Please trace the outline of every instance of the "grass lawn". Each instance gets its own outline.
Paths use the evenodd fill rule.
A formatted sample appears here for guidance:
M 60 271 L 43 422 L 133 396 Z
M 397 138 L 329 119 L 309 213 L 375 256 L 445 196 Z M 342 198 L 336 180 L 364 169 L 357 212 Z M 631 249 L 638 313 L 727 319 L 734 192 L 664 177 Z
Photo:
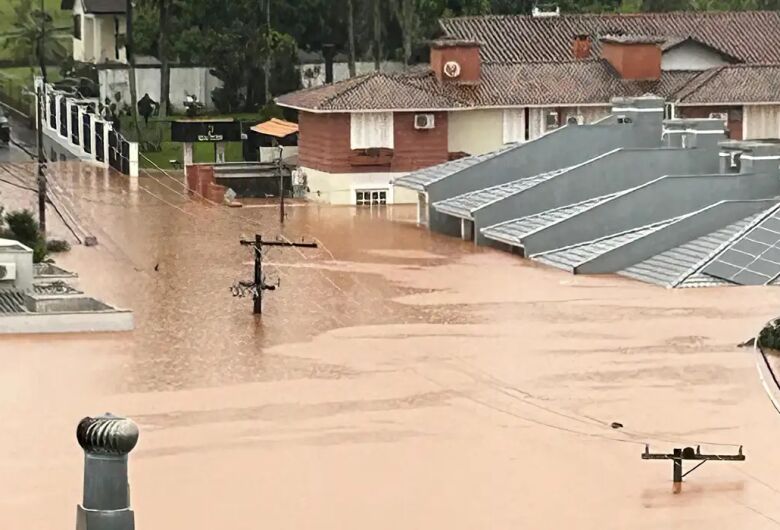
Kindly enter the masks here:
M 143 151 L 139 161 L 141 168 L 153 169 L 156 165 L 163 169 L 172 169 L 171 160 L 183 161 L 183 145 L 178 142 L 171 142 L 170 137 L 170 127 L 168 121 L 156 120 L 150 120 L 148 126 L 141 122 L 141 134 L 145 139 L 156 138 L 161 139 L 161 151 Z M 194 162 L 214 162 L 214 143 L 195 143 L 193 156 Z M 226 142 L 225 159 L 229 162 L 243 160 L 242 142 Z M 129 139 L 134 137 L 132 122 L 129 117 L 122 117 L 122 130 L 126 132 Z M 212 118 L 228 118 L 233 117 L 242 121 L 252 121 L 259 116 L 253 113 L 233 116 L 208 116 Z M 171 116 L 171 121 L 182 117 L 180 116 Z

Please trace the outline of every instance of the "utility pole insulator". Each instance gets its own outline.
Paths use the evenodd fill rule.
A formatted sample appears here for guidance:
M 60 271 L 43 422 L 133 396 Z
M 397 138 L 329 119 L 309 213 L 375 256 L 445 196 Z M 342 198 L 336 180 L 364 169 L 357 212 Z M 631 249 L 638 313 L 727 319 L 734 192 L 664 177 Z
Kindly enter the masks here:
M 305 242 L 298 243 L 290 241 L 263 241 L 261 235 L 256 234 L 254 241 L 248 240 L 239 240 L 240 244 L 246 246 L 253 246 L 255 259 L 254 268 L 254 283 L 250 284 L 247 282 L 239 282 L 240 286 L 245 287 L 249 286 L 253 288 L 253 298 L 254 302 L 253 311 L 254 314 L 262 314 L 262 293 L 264 290 L 275 291 L 280 284 L 278 280 L 276 285 L 265 283 L 265 279 L 262 272 L 262 246 L 311 248 L 317 248 L 317 243 L 313 242 L 309 243 Z
M 681 492 L 683 478 L 708 461 L 712 460 L 729 461 L 744 461 L 745 459 L 742 446 L 739 446 L 737 455 L 731 454 L 702 454 L 699 445 L 695 449 L 691 447 L 679 448 L 675 448 L 671 454 L 661 453 L 651 453 L 649 448 L 646 444 L 645 450 L 640 457 L 644 460 L 672 460 L 673 466 L 673 492 L 677 494 Z M 683 460 L 699 461 L 699 463 L 683 474 Z

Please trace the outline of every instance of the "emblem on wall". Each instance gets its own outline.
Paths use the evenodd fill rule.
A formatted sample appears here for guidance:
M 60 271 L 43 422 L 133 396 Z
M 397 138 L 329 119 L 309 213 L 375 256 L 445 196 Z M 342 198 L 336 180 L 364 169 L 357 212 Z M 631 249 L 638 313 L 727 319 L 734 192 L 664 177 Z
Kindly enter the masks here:
M 461 68 L 460 64 L 455 61 L 449 61 L 444 64 L 443 71 L 444 75 L 450 78 L 457 78 L 461 72 Z

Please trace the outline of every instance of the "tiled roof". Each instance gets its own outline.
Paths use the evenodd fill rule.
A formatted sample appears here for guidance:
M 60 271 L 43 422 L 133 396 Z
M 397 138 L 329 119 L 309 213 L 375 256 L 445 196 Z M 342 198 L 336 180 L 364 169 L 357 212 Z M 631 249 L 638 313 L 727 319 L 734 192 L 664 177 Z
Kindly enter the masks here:
M 696 274 L 709 257 L 725 244 L 741 233 L 756 219 L 765 212 L 759 212 L 730 225 L 649 258 L 623 270 L 619 274 L 635 279 L 668 287 L 675 287 L 680 283 L 690 287 L 694 284 L 699 285 L 706 280 L 708 284 L 717 285 L 728 283 L 706 275 Z
M 664 37 L 641 35 L 607 35 L 599 38 L 603 42 L 626 44 L 664 44 L 668 38 Z
M 730 12 L 678 12 L 666 13 L 565 15 L 557 17 L 507 16 L 486 16 L 443 19 L 439 24 L 450 37 L 476 40 L 482 43 L 482 57 L 485 62 L 559 62 L 572 60 L 572 39 L 578 35 L 589 35 L 593 41 L 591 58 L 599 57 L 598 37 L 606 35 L 638 35 L 674 38 L 691 37 L 704 44 L 711 46 L 745 62 L 780 62 L 780 11 L 734 11 Z
M 437 211 L 465 219 L 470 219 L 474 211 L 505 198 L 522 192 L 565 172 L 571 168 L 563 168 L 529 177 L 463 194 L 452 198 L 437 202 L 432 205 Z
M 772 65 L 732 65 L 715 68 L 704 72 L 681 90 L 674 97 L 682 103 L 748 103 L 777 102 L 780 98 L 780 64 Z
M 497 64 L 483 66 L 481 83 L 474 85 L 462 85 L 439 82 L 429 67 L 417 67 L 397 74 L 373 73 L 329 85 L 302 90 L 278 97 L 277 102 L 283 106 L 325 112 L 345 112 L 359 110 L 404 110 L 465 109 L 472 107 L 505 107 L 527 105 L 547 105 L 608 104 L 613 97 L 626 97 L 639 96 L 649 93 L 664 97 L 672 95 L 698 76 L 700 72 L 678 71 L 663 72 L 660 81 L 631 81 L 621 79 L 606 61 L 570 61 L 561 63 Z
M 504 222 L 484 228 L 481 231 L 484 236 L 490 239 L 518 247 L 522 246 L 524 238 L 533 233 L 583 212 L 616 196 L 618 194 L 610 194 L 604 196 L 593 198 L 580 202 L 545 211 L 540 213 Z
M 679 220 L 684 216 L 678 217 L 640 227 L 592 241 L 584 242 L 559 249 L 549 251 L 531 256 L 535 260 L 562 269 L 572 271 L 578 266 L 599 256 L 663 228 Z
M 499 150 L 480 155 L 475 155 L 458 159 L 433 166 L 414 172 L 394 180 L 394 185 L 418 191 L 423 191 L 431 184 L 482 162 L 490 159 L 518 146 L 518 144 L 511 144 Z

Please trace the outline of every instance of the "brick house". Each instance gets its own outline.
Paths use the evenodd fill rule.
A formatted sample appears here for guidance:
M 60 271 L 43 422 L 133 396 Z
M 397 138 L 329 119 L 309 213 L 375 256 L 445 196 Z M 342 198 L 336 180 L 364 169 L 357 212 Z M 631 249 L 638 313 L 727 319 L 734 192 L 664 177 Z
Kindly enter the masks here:
M 612 97 L 633 97 L 649 93 L 665 98 L 667 117 L 723 117 L 732 139 L 780 137 L 780 36 L 780 12 L 750 12 L 696 12 L 552 16 L 489 16 L 442 19 L 442 38 L 431 43 L 430 65 L 419 65 L 395 74 L 375 73 L 278 97 L 278 105 L 299 110 L 300 140 L 300 173 L 305 176 L 311 199 L 338 204 L 357 204 L 415 202 L 415 195 L 392 185 L 393 179 L 412 171 L 464 156 L 491 152 L 506 144 L 529 141 L 570 122 L 591 123 L 608 116 Z

